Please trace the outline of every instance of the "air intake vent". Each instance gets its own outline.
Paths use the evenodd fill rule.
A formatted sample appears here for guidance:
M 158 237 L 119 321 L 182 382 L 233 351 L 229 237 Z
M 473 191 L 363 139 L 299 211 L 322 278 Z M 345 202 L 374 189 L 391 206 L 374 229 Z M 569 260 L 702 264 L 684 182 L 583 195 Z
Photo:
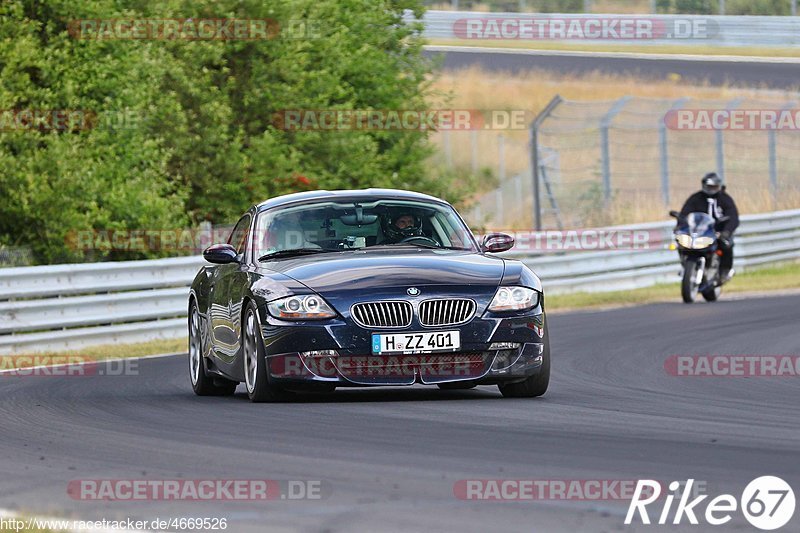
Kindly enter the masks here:
M 351 310 L 352 317 L 361 327 L 380 328 L 408 327 L 411 323 L 413 311 L 411 304 L 405 301 L 380 301 L 382 302 L 359 303 L 354 305 Z
M 476 305 L 474 301 L 469 299 L 440 299 L 436 300 L 427 300 L 422 302 L 419 307 L 419 319 L 421 324 L 425 326 L 444 326 L 460 324 L 469 321 L 475 313 Z

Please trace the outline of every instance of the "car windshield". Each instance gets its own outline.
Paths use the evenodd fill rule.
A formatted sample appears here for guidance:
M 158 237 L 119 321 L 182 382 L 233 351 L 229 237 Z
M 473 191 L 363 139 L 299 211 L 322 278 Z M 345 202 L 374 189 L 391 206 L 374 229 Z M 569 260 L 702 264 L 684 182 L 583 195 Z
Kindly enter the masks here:
M 469 230 L 450 206 L 432 202 L 402 200 L 367 199 L 356 201 L 324 201 L 289 207 L 272 209 L 259 214 L 253 238 L 255 257 L 259 258 L 288 250 L 304 250 L 338 251 L 383 246 L 401 246 L 456 250 L 477 251 L 473 238 Z M 288 256 L 282 253 L 277 256 Z

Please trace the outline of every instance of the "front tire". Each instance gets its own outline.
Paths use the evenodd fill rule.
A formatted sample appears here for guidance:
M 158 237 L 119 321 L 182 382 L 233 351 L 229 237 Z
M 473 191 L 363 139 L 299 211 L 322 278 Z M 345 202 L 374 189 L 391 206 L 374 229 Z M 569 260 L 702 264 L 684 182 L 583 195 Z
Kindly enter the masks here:
M 698 286 L 696 281 L 697 275 L 697 261 L 693 259 L 687 259 L 684 266 L 684 272 L 682 282 L 681 291 L 683 302 L 688 304 L 694 302 L 697 294 Z
M 190 379 L 194 393 L 199 396 L 221 396 L 232 395 L 235 391 L 237 383 L 208 375 L 206 364 L 206 359 L 203 355 L 202 344 L 202 337 L 200 329 L 200 318 L 196 303 L 192 302 L 190 306 L 188 322 L 189 332 L 189 371 Z
M 529 398 L 543 396 L 548 389 L 550 378 L 550 351 L 549 336 L 547 323 L 545 320 L 545 346 L 542 355 L 542 365 L 538 373 L 525 379 L 524 381 L 497 385 L 504 398 Z
M 254 305 L 250 303 L 245 313 L 242 331 L 242 359 L 244 367 L 245 383 L 248 396 L 253 403 L 282 401 L 289 398 L 291 394 L 274 384 L 270 383 L 265 350 Z

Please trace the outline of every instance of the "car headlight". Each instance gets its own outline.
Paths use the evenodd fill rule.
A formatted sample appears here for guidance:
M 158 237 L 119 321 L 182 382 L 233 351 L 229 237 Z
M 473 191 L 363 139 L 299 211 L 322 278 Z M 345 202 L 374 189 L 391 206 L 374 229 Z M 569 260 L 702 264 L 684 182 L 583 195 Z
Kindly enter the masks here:
M 678 243 L 681 247 L 688 248 L 692 248 L 692 239 L 690 235 L 686 234 L 679 234 L 675 236 Z
M 706 248 L 712 245 L 714 241 L 714 239 L 710 237 L 697 237 L 694 239 L 694 243 L 693 247 L 696 249 L 701 249 Z
M 324 299 L 316 295 L 304 295 L 302 296 L 292 296 L 273 301 L 268 303 L 267 307 L 269 314 L 276 318 L 288 320 L 317 320 L 335 317 L 336 313 Z
M 497 291 L 493 299 L 488 308 L 490 312 L 518 311 L 531 309 L 539 304 L 539 293 L 535 290 L 525 287 L 511 286 L 513 287 L 500 287 Z

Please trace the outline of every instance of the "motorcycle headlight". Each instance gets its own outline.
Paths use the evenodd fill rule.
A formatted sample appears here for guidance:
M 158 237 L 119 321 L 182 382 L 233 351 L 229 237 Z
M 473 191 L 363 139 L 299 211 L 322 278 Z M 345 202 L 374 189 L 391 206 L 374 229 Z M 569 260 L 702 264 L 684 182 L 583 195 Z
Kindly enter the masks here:
M 532 289 L 525 287 L 512 286 L 510 287 L 500 287 L 497 291 L 493 299 L 488 308 L 490 312 L 518 311 L 531 309 L 539 304 L 539 293 Z
M 696 249 L 701 249 L 706 248 L 712 245 L 714 241 L 714 239 L 710 237 L 698 237 L 694 239 L 694 243 L 693 247 Z
M 318 320 L 331 318 L 336 316 L 335 312 L 325 300 L 316 295 L 304 295 L 302 296 L 292 296 L 270 302 L 266 305 L 270 315 L 276 318 L 287 320 Z
M 679 245 L 685 248 L 692 248 L 692 239 L 690 235 L 686 234 L 679 234 L 675 236 Z

